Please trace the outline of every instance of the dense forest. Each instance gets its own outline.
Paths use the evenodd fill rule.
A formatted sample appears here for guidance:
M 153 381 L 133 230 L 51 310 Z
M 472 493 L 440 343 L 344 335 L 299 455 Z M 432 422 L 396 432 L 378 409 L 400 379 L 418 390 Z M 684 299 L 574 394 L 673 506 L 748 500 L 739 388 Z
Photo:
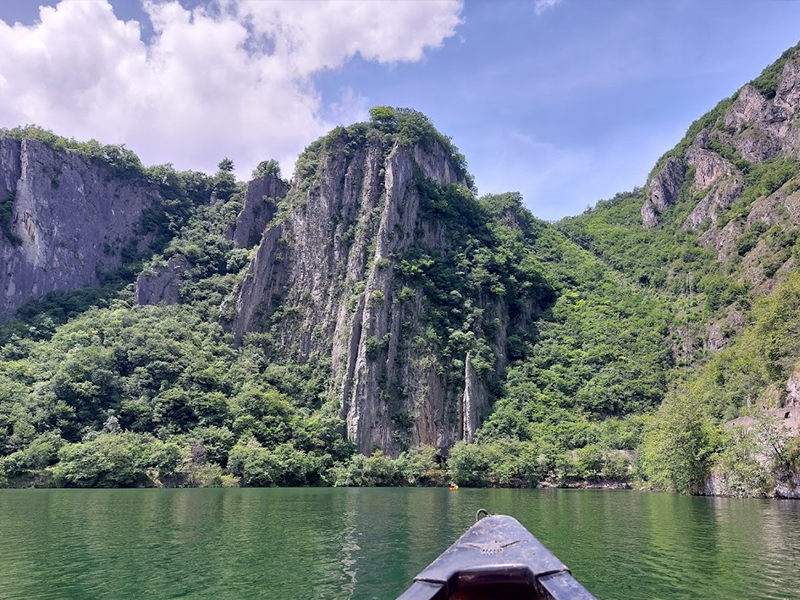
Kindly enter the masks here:
M 684 139 L 657 163 L 645 187 L 602 201 L 581 215 L 550 224 L 532 216 L 517 193 L 478 196 L 462 155 L 422 114 L 407 109 L 375 108 L 370 122 L 335 130 L 301 154 L 287 196 L 277 199 L 267 232 L 291 224 L 299 232 L 298 215 L 337 160 L 349 160 L 369 146 L 387 162 L 399 148 L 442 148 L 453 170 L 452 182 L 434 182 L 415 171 L 413 188 L 420 205 L 420 238 L 437 238 L 435 250 L 418 242 L 368 265 L 376 271 L 396 273 L 392 297 L 380 290 L 337 283 L 350 315 L 360 303 L 417 306 L 421 318 L 404 330 L 418 348 L 427 348 L 442 381 L 458 390 L 469 384 L 471 369 L 490 398 L 474 438 L 442 445 L 409 443 L 417 415 L 397 408 L 391 415 L 394 454 L 361 451 L 348 433 L 330 357 L 318 352 L 304 353 L 285 328 L 311 305 L 313 295 L 268 299 L 276 306 L 244 335 L 234 335 L 235 298 L 259 257 L 259 239 L 240 245 L 230 234 L 244 208 L 248 185 L 235 180 L 232 161 L 223 160 L 216 175 L 176 171 L 169 165 L 146 167 L 125 147 L 76 142 L 33 127 L 2 131 L 2 138 L 38 141 L 58 152 L 80 154 L 110 170 L 115 178 L 140 180 L 158 189 L 161 200 L 144 213 L 137 234 L 147 242 L 125 248 L 121 267 L 99 274 L 99 284 L 55 291 L 27 303 L 0 327 L 0 486 L 110 487 L 114 486 L 437 485 L 449 480 L 468 486 L 523 486 L 634 485 L 687 492 L 748 496 L 773 494 L 778 485 L 793 489 L 800 466 L 800 437 L 780 420 L 792 421 L 794 406 L 793 375 L 800 353 L 800 277 L 796 271 L 800 217 L 800 86 L 798 48 L 792 48 L 749 85 L 691 125 Z M 177 259 L 182 265 L 178 302 L 140 304 L 134 291 L 137 278 L 158 272 Z M 366 338 L 364 362 L 382 360 L 391 353 L 389 336 Z M 14 197 L 0 201 L 0 235 L 17 244 L 11 225 Z M 409 392 L 384 379 L 386 406 L 400 406 Z M 254 180 L 280 177 L 276 161 L 265 160 L 253 174 Z M 367 237 L 379 225 L 366 221 L 340 235 Z M 770 128 L 779 109 L 786 113 L 780 133 Z M 762 111 L 739 109 L 746 100 Z

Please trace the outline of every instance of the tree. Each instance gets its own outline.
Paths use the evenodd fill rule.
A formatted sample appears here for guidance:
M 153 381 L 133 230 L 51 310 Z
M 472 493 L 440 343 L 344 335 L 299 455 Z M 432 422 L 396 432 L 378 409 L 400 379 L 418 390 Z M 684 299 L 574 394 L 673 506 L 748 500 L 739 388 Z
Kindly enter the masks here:
M 372 122 L 376 124 L 381 129 L 385 131 L 395 131 L 397 124 L 397 119 L 395 111 L 392 107 L 384 106 L 378 106 L 370 109 L 369 113 Z
M 237 188 L 236 180 L 233 173 L 234 169 L 234 164 L 232 160 L 226 157 L 218 164 L 218 171 L 214 178 L 213 191 L 217 199 L 226 201 L 236 192 Z
M 720 444 L 720 433 L 700 404 L 694 398 L 681 394 L 667 400 L 663 403 L 645 431 L 643 464 L 645 476 L 658 487 L 685 493 L 693 491 L 701 484 L 709 473 L 712 459 Z
M 279 163 L 274 159 L 270 159 L 265 161 L 261 161 L 252 173 L 253 180 L 272 176 L 279 178 L 281 177 L 281 173 Z

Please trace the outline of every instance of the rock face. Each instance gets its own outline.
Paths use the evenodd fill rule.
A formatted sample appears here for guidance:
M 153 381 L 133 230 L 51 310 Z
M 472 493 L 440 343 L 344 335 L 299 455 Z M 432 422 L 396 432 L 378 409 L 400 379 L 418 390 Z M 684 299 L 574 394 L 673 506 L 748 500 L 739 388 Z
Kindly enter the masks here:
M 703 141 L 708 137 L 701 134 L 687 153 L 686 158 L 687 163 L 694 168 L 694 181 L 692 187 L 692 192 L 703 194 L 702 198 L 687 218 L 683 225 L 686 229 L 697 229 L 706 224 L 717 225 L 721 211 L 728 208 L 740 196 L 744 183 L 743 176 L 734 165 L 714 152 L 702 147 Z
M 249 182 L 244 199 L 244 204 L 230 233 L 230 237 L 237 248 L 251 248 L 257 245 L 265 228 L 275 215 L 277 208 L 277 202 L 285 196 L 288 190 L 287 184 L 274 174 Z
M 472 363 L 471 358 L 468 354 L 465 363 L 465 382 L 461 406 L 462 433 L 462 437 L 465 441 L 470 442 L 474 441 L 474 437 L 477 430 L 480 425 L 480 417 L 482 413 L 487 407 L 488 394 L 484 384 L 477 375 Z
M 426 213 L 426 186 L 441 189 L 466 183 L 444 147 L 437 142 L 409 147 L 372 136 L 355 149 L 344 141 L 335 143 L 309 175 L 299 168 L 285 202 L 285 218 L 274 221 L 266 231 L 241 286 L 227 309 L 230 315 L 229 327 L 238 341 L 249 331 L 270 331 L 273 343 L 291 360 L 330 364 L 331 396 L 338 402 L 348 438 L 366 455 L 378 448 L 395 457 L 406 447 L 424 443 L 445 449 L 460 439 L 471 439 L 489 402 L 488 384 L 505 367 L 507 330 L 531 315 L 517 315 L 513 324 L 507 305 L 488 296 L 471 310 L 479 316 L 465 338 L 483 341 L 492 350 L 494 365 L 478 364 L 468 353 L 443 359 L 429 315 L 429 302 L 422 287 L 413 283 L 413 268 L 405 258 L 420 252 L 439 256 L 454 242 L 446 222 Z
M 122 249 L 132 243 L 146 244 L 148 240 L 136 231 L 144 210 L 162 199 L 156 186 L 134 177 L 120 178 L 110 168 L 76 152 L 56 151 L 36 140 L 16 140 L 4 138 L 0 141 L 0 199 L 11 202 L 11 214 L 7 226 L 8 233 L 0 234 L 0 321 L 10 318 L 22 304 L 54 290 L 69 290 L 98 283 L 98 273 L 116 269 L 122 265 Z
M 785 406 L 790 407 L 796 407 L 800 408 L 800 364 L 797 364 L 787 382 L 786 393 Z
M 800 226 L 800 176 L 792 173 L 792 161 L 800 157 L 800 53 L 795 49 L 794 54 L 783 58 L 758 80 L 743 87 L 733 98 L 722 103 L 702 120 L 703 128 L 680 144 L 649 181 L 641 209 L 642 227 L 650 229 L 664 222 L 666 210 L 677 202 L 683 189 L 682 206 L 670 215 L 687 214 L 679 224 L 684 230 L 698 231 L 700 244 L 716 252 L 718 259 L 723 262 L 741 261 L 741 278 L 761 293 L 767 291 L 781 275 L 793 268 L 795 260 L 785 251 L 786 241 L 776 241 L 775 231 L 794 229 Z M 719 331 L 710 331 L 709 347 L 715 348 L 725 341 Z M 772 236 L 761 236 L 770 229 Z
M 767 419 L 771 422 L 773 433 L 770 437 L 783 438 L 786 443 L 800 433 L 800 405 L 793 403 L 792 394 L 796 392 L 798 370 L 796 368 L 787 385 L 789 395 L 783 408 L 764 410 L 761 417 L 744 416 L 725 423 L 724 428 L 729 431 L 739 427 L 744 433 L 750 431 L 753 427 L 760 426 L 762 417 Z M 755 457 L 756 461 L 765 471 L 769 471 L 770 475 L 760 493 L 769 497 L 793 499 L 800 499 L 800 473 L 795 472 L 794 468 L 785 464 L 776 467 L 774 449 L 768 440 L 757 438 L 758 449 Z M 742 495 L 742 481 L 736 481 L 731 485 L 730 477 L 716 467 L 692 493 L 699 495 L 720 496 Z
M 725 314 L 708 325 L 705 341 L 705 348 L 712 351 L 717 351 L 727 346 L 730 338 L 741 333 L 744 329 L 745 325 L 745 321 L 744 314 L 735 308 L 729 307 Z
M 797 153 L 800 149 L 800 124 L 796 110 L 800 102 L 800 57 L 795 57 L 785 63 L 773 98 L 768 98 L 763 95 L 752 85 L 745 86 L 725 114 L 724 123 L 732 133 L 729 140 L 743 158 L 749 161 L 759 163 L 779 155 Z
M 643 228 L 649 229 L 658 225 L 658 216 L 676 201 L 683 183 L 686 169 L 682 161 L 675 157 L 670 157 L 665 162 L 663 166 L 657 174 L 652 177 L 647 189 L 647 197 L 641 211 Z
M 188 261 L 182 256 L 171 257 L 168 262 L 155 268 L 153 272 L 143 272 L 137 277 L 134 288 L 135 297 L 138 305 L 177 304 L 180 300 L 180 285 L 182 276 L 189 267 Z

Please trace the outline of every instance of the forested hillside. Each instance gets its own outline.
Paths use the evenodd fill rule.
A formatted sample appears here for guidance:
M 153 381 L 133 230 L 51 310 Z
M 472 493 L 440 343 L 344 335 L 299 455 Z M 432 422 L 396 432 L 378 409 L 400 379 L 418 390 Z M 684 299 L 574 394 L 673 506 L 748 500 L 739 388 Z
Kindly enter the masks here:
M 423 115 L 409 109 L 373 108 L 370 122 L 336 129 L 301 154 L 292 181 L 282 181 L 275 161 L 263 161 L 248 184 L 235 182 L 232 162 L 223 160 L 216 176 L 176 172 L 169 166 L 146 168 L 126 149 L 74 142 L 34 128 L 4 132 L 4 140 L 35 140 L 56 157 L 152 191 L 152 203 L 142 208 L 133 240 L 106 241 L 105 255 L 120 258 L 98 263 L 92 285 L 77 283 L 31 299 L 0 327 L 0 485 L 16 486 L 392 485 L 442 483 L 442 471 L 461 485 L 569 485 L 634 483 L 698 493 L 794 495 L 800 451 L 797 435 L 800 376 L 793 376 L 800 353 L 800 283 L 795 269 L 800 218 L 800 59 L 794 47 L 755 80 L 693 124 L 682 141 L 659 161 L 644 187 L 599 203 L 584 214 L 551 225 L 532 216 L 517 193 L 477 196 L 462 155 Z M 0 222 L 9 254 L 28 244 L 16 195 L 0 204 Z
M 798 359 L 797 269 L 800 208 L 800 51 L 798 46 L 788 50 L 756 79 L 692 124 L 683 140 L 657 163 L 645 187 L 600 203 L 592 210 L 557 224 L 562 232 L 644 288 L 661 295 L 670 303 L 674 317 L 671 337 L 676 366 L 666 400 L 648 425 L 642 454 L 642 475 L 655 485 L 683 491 L 745 495 L 770 494 L 778 487 L 786 495 L 796 495 L 798 459 L 798 395 L 793 375 Z
M 477 484 L 533 485 L 543 477 L 565 482 L 585 478 L 630 478 L 628 457 L 615 450 L 635 448 L 641 427 L 640 415 L 660 404 L 672 355 L 663 343 L 670 314 L 657 298 L 644 295 L 549 225 L 532 217 L 517 194 L 476 198 L 457 152 L 418 112 L 384 109 L 373 112 L 373 122 L 335 131 L 305 152 L 288 195 L 252 199 L 259 182 L 276 177 L 274 162 L 266 161 L 249 186 L 234 183 L 226 160 L 215 177 L 203 181 L 207 202 L 198 204 L 181 186 L 187 175 L 144 168 L 134 176 L 172 178 L 176 206 L 195 206 L 153 256 L 132 256 L 105 286 L 56 292 L 28 304 L 0 330 L 4 344 L 0 366 L 0 441 L 5 481 L 12 485 L 221 485 L 384 484 L 422 481 L 443 467 L 454 441 L 472 438 L 484 417 L 497 406 L 477 445 L 462 446 L 488 463 L 467 475 Z M 369 155 L 409 166 L 385 167 L 392 185 L 410 173 L 398 222 L 387 234 L 378 208 L 393 194 L 364 194 L 349 214 L 333 215 L 331 255 L 351 256 L 327 298 L 344 298 L 340 313 L 398 311 L 400 327 L 362 336 L 364 368 L 377 369 L 378 395 L 361 399 L 388 416 L 385 426 L 397 460 L 361 446 L 346 426 L 347 412 L 335 371 L 337 337 L 315 338 L 316 350 L 304 352 L 292 336 L 305 332 L 323 335 L 313 325 L 336 311 L 319 306 L 318 292 L 308 288 L 265 297 L 274 305 L 236 332 L 243 294 L 272 230 L 302 229 L 303 212 L 314 197 L 329 198 L 325 191 L 338 160 L 351 161 L 341 174 L 368 171 L 358 160 Z M 251 248 L 235 234 L 247 215 L 261 210 L 271 215 L 263 242 Z M 386 377 L 412 368 L 429 384 L 414 394 L 410 381 Z M 296 232 L 280 259 L 291 265 L 290 254 L 310 242 Z M 458 445 L 450 462 L 458 480 L 459 456 L 471 460 Z M 55 138 L 50 142 L 80 152 L 80 145 Z M 410 210 L 420 210 L 419 222 L 404 226 Z M 498 446 L 518 445 L 520 452 L 496 452 Z M 392 235 L 410 241 L 391 250 Z M 42 131 L 26 130 L 21 135 L 48 137 Z M 324 248 L 325 237 L 311 242 Z

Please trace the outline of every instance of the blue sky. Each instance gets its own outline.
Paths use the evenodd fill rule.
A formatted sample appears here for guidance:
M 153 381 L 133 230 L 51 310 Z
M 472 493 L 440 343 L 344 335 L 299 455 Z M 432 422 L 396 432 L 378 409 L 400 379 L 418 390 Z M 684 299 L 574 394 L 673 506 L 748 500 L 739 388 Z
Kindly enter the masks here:
M 167 9 L 171 3 L 144 6 L 136 0 L 111 0 L 112 10 L 103 12 L 104 0 L 68 0 L 40 20 L 37 2 L 0 2 L 0 20 L 15 27 L 0 27 L 0 44 L 19 49 L 14 57 L 0 58 L 0 126 L 36 122 L 63 134 L 128 145 L 148 163 L 171 161 L 178 167 L 211 170 L 222 156 L 233 156 L 243 178 L 258 160 L 275 156 L 287 171 L 298 151 L 332 125 L 363 119 L 370 105 L 408 106 L 424 112 L 465 154 L 481 193 L 518 190 L 536 216 L 550 220 L 577 213 L 599 200 L 643 184 L 657 157 L 677 142 L 691 122 L 755 76 L 786 49 L 800 41 L 800 2 L 784 0 L 642 0 L 480 1 L 344 2 L 344 6 L 321 2 L 297 3 L 226 0 L 222 5 L 184 0 L 182 10 Z M 258 56 L 243 56 L 242 48 L 260 47 Z M 62 33 L 84 28 L 79 38 Z M 142 82 L 130 87 L 124 77 Z

